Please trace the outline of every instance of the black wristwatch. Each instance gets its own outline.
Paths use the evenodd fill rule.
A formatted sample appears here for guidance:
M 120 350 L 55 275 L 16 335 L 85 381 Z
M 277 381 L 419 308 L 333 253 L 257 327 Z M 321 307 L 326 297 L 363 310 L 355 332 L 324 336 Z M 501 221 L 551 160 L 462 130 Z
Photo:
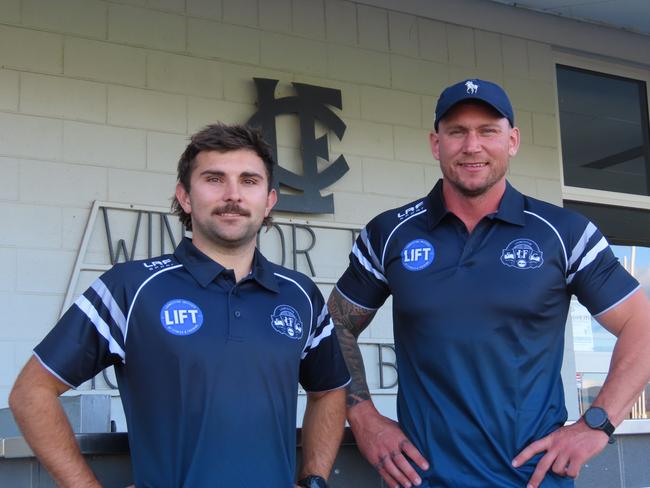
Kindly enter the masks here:
M 327 482 L 323 477 L 315 475 L 309 475 L 302 479 L 297 482 L 298 486 L 306 488 L 327 488 Z
M 609 421 L 607 412 L 603 409 L 599 407 L 591 407 L 584 413 L 583 418 L 587 426 L 595 430 L 600 430 L 607 434 L 609 438 L 609 443 L 611 444 L 615 442 L 613 435 L 615 428 L 613 424 Z

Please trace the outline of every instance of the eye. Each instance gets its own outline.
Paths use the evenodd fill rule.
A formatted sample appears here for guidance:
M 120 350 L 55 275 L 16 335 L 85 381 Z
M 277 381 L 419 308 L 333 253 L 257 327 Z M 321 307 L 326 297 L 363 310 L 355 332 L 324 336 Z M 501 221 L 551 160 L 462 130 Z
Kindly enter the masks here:
M 253 185 L 257 184 L 257 179 L 253 178 L 245 178 L 243 181 L 244 184 L 249 185 Z

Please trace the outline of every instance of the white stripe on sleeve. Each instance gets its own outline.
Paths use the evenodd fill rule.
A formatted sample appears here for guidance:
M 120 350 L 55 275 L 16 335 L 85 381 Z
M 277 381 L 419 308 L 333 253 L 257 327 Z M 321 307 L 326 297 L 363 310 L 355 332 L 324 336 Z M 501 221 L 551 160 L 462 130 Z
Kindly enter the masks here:
M 321 341 L 332 335 L 332 331 L 334 330 L 334 326 L 332 320 L 330 319 L 319 335 L 313 338 L 312 343 L 311 341 L 310 349 L 313 349 L 317 347 Z
M 376 255 L 368 237 L 367 229 L 364 227 L 360 233 L 360 237 L 367 249 L 371 259 L 375 266 L 382 274 L 385 272 L 377 256 Z
M 584 256 L 580 262 L 578 269 L 567 277 L 567 284 L 570 284 L 574 278 L 576 274 L 590 264 L 596 259 L 597 255 L 608 247 L 608 243 L 605 237 L 602 237 L 600 241 L 586 254 Z
M 586 247 L 589 240 L 596 231 L 597 229 L 593 223 L 589 222 L 585 230 L 575 246 L 572 251 L 569 261 L 569 270 L 573 265 L 580 257 L 584 251 Z
M 126 326 L 126 319 L 122 311 L 107 287 L 99 277 L 98 279 L 93 282 L 91 286 L 93 288 L 109 311 L 111 316 L 122 332 L 124 337 Z
M 99 315 L 97 311 L 89 301 L 82 295 L 75 301 L 75 305 L 85 314 L 95 327 L 99 334 L 103 336 L 109 343 L 109 349 L 111 353 L 116 354 L 121 357 L 123 363 L 125 360 L 125 352 L 110 333 L 110 329 L 108 325 Z
M 372 266 L 372 264 L 367 260 L 358 247 L 356 242 L 353 247 L 352 252 L 356 257 L 359 262 L 365 269 L 371 273 L 378 279 L 388 284 L 387 280 L 383 274 Z

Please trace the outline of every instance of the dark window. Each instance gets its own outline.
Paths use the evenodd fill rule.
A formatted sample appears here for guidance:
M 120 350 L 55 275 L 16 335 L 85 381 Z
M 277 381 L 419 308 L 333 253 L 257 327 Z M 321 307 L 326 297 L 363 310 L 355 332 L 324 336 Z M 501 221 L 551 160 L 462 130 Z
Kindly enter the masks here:
M 643 195 L 650 195 L 650 135 L 648 125 L 648 108 L 646 82 L 562 65 L 557 65 L 557 78 L 564 178 L 565 185 L 585 188 Z
M 573 201 L 564 200 L 564 207 L 572 209 L 579 212 L 588 218 L 596 225 L 612 244 L 627 245 L 637 245 L 650 247 L 650 210 Z

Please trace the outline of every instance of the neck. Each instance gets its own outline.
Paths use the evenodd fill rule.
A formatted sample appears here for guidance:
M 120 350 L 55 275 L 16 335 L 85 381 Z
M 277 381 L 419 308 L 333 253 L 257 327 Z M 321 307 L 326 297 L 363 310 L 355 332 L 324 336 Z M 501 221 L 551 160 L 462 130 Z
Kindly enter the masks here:
M 459 218 L 465 225 L 470 234 L 478 223 L 486 216 L 497 211 L 506 188 L 505 178 L 497 183 L 483 194 L 475 196 L 468 196 L 461 193 L 457 188 L 443 180 L 443 196 L 447 209 Z
M 221 246 L 217 243 L 203 239 L 199 235 L 193 236 L 192 241 L 196 248 L 202 252 L 207 256 L 227 269 L 233 269 L 237 283 L 249 274 L 252 268 L 253 260 L 255 249 L 255 240 L 251 240 L 249 243 L 236 247 L 229 247 Z

